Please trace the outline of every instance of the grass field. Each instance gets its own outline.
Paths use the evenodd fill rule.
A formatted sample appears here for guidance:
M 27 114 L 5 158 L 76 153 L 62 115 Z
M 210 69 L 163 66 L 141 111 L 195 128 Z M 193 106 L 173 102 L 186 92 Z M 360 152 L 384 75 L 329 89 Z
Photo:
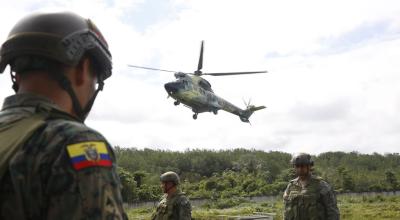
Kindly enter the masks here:
M 341 215 L 341 219 L 346 220 L 379 220 L 381 219 L 400 220 L 400 196 L 381 196 L 338 196 L 338 204 Z M 275 202 L 253 203 L 244 203 L 230 208 L 222 209 L 199 207 L 194 207 L 192 214 L 194 219 L 228 219 L 221 216 L 229 216 L 248 215 L 256 212 L 269 213 L 276 213 L 275 220 L 279 220 L 282 219 L 282 211 L 283 205 L 281 201 Z M 138 209 L 133 209 L 127 210 L 129 219 L 149 219 L 154 209 L 152 208 L 140 208 Z

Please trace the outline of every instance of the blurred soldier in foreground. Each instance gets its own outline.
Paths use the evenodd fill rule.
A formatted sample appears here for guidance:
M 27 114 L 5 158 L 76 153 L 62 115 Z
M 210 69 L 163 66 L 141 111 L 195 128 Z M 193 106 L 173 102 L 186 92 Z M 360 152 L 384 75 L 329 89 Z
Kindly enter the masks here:
M 47 13 L 30 15 L 17 23 L 11 31 L 6 41 L 2 44 L 0 52 L 0 73 L 4 72 L 6 65 L 10 66 L 13 88 L 17 94 L 5 98 L 0 115 L 0 219 L 5 220 L 33 219 L 127 219 L 122 207 L 119 178 L 116 172 L 115 157 L 110 145 L 103 136 L 83 123 L 93 104 L 97 94 L 103 88 L 104 80 L 111 76 L 111 56 L 106 42 L 101 33 L 91 21 L 72 13 Z
M 290 181 L 283 195 L 284 203 L 284 220 L 339 220 L 339 211 L 337 206 L 335 193 L 330 185 L 319 177 L 313 176 L 311 172 L 312 167 L 314 164 L 309 154 L 301 153 L 294 156 L 291 162 L 296 171 L 297 178 Z
M 179 176 L 174 172 L 169 171 L 165 173 L 160 176 L 160 180 L 163 191 L 165 193 L 162 199 L 158 205 L 156 211 L 152 216 L 152 220 L 191 220 L 191 205 L 184 193 L 183 193 L 177 188 L 180 183 Z

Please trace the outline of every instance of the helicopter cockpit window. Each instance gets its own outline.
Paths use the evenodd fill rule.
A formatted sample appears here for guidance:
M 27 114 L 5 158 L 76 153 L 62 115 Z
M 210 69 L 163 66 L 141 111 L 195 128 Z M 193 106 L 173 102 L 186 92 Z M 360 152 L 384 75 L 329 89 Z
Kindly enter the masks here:
M 191 85 L 188 81 L 184 80 L 180 80 L 181 82 L 182 87 L 186 89 L 191 89 Z
M 191 83 L 187 81 L 186 82 L 186 86 L 188 89 L 192 89 L 193 88 Z
M 199 81 L 199 86 L 208 91 L 211 91 L 212 93 L 211 84 L 209 82 L 203 79 Z

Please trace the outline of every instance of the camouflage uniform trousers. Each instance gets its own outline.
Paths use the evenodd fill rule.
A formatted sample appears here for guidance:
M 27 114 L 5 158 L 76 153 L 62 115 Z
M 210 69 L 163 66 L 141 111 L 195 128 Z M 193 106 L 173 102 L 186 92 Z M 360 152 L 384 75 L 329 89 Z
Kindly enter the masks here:
M 284 198 L 284 220 L 339 220 L 340 216 L 339 211 L 337 206 L 336 197 L 334 192 L 329 184 L 321 179 L 320 177 L 310 176 L 305 187 L 300 184 L 299 178 L 290 181 L 284 193 L 283 200 Z
M 39 106 L 59 113 L 49 117 L 46 121 L 45 125 L 36 130 L 11 159 L 7 171 L 0 181 L 0 219 L 5 220 L 11 219 L 15 220 L 24 219 L 55 219 L 59 220 L 66 219 L 128 219 L 122 207 L 121 184 L 116 171 L 115 156 L 109 144 L 102 135 L 78 121 L 73 117 L 62 111 L 49 100 L 43 97 L 31 94 L 19 94 L 6 98 L 0 113 L 0 126 L 9 124 L 16 120 L 28 117 L 35 113 Z M 0 138 L 7 138 L 0 134 Z
M 191 205 L 185 194 L 181 192 L 178 190 L 177 192 L 172 195 L 168 198 L 165 194 L 162 199 L 158 205 L 156 211 L 152 216 L 152 220 L 190 220 L 191 218 Z

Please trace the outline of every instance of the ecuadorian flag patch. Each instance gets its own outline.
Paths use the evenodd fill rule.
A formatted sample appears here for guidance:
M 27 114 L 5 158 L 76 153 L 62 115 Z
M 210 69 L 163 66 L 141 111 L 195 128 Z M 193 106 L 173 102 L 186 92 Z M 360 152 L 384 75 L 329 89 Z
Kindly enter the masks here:
M 83 142 L 75 144 L 69 145 L 67 146 L 67 150 L 74 168 L 77 170 L 80 170 L 89 167 L 95 167 L 99 166 L 106 167 L 112 167 L 112 162 L 109 155 L 105 142 L 95 141 L 91 142 Z

